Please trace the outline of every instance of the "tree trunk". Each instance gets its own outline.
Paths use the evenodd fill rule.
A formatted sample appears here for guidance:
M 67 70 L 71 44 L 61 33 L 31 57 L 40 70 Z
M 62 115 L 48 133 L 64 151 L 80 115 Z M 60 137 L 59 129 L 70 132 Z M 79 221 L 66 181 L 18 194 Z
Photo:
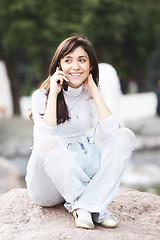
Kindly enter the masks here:
M 20 85 L 17 79 L 16 73 L 14 65 L 14 61 L 13 57 L 14 55 L 11 51 L 7 57 L 6 57 L 1 44 L 0 45 L 0 59 L 2 59 L 4 61 L 6 68 L 10 83 L 12 97 L 13 109 L 13 114 L 15 115 L 19 115 L 20 113 L 20 103 L 19 105 L 20 98 L 20 94 L 21 90 L 20 89 Z

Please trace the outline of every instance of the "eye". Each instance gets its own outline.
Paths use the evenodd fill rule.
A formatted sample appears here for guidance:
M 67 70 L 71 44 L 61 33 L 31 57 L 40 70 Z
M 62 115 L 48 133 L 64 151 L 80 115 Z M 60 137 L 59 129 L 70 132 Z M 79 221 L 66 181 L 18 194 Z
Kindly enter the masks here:
M 72 61 L 69 59 L 65 59 L 66 64 L 67 63 L 70 63 Z
M 82 62 L 86 62 L 86 59 L 83 59 L 83 58 L 78 61 Z

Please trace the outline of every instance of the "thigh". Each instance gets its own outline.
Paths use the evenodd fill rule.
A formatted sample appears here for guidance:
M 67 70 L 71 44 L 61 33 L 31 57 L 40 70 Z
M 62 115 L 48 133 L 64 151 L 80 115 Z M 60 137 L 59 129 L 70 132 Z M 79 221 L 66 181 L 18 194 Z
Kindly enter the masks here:
M 28 194 L 33 201 L 38 204 L 44 206 L 53 206 L 61 203 L 64 202 L 63 198 L 57 190 L 56 187 L 51 179 L 46 173 L 43 162 L 43 157 L 41 157 L 39 152 L 38 149 L 34 149 L 29 160 L 27 167 L 26 181 L 28 192 Z

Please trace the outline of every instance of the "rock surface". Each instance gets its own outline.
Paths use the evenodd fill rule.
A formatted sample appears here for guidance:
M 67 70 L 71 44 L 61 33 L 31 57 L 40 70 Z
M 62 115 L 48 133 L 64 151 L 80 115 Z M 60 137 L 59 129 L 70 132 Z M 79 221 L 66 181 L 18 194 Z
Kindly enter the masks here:
M 89 230 L 79 229 L 75 227 L 73 218 L 71 214 L 67 212 L 63 205 L 50 208 L 46 208 L 35 205 L 27 196 L 27 189 L 14 189 L 7 193 L 0 196 L 0 240 L 39 240 L 43 239 L 50 240 L 105 240 L 159 240 L 160 238 L 160 197 L 152 194 L 144 193 L 135 190 L 123 188 L 120 188 L 114 200 L 110 206 L 110 210 L 120 219 L 120 223 L 118 227 L 114 229 L 106 229 L 96 225 L 95 230 Z

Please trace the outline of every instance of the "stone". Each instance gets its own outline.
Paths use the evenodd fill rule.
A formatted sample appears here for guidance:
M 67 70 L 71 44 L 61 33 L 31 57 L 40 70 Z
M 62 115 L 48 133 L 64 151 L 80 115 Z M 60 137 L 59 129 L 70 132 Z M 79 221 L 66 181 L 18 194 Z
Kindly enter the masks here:
M 142 136 L 150 137 L 151 135 L 152 137 L 154 136 L 156 137 L 160 135 L 160 117 L 154 116 L 153 117 L 143 118 L 135 121 L 135 120 L 126 121 L 126 126 L 127 126 L 133 130 L 137 135 Z
M 153 184 L 159 184 L 160 182 L 160 167 L 158 164 L 150 163 L 151 162 L 144 164 L 143 161 L 140 165 L 140 163 L 136 165 L 130 164 L 128 168 L 126 169 L 121 185 L 126 186 L 126 185 L 134 188 L 134 186 L 145 186 Z
M 20 174 L 16 166 L 12 163 L 6 159 L 1 157 L 0 158 L 0 193 L 5 193 L 13 188 L 16 188 L 21 187 Z
M 20 172 L 21 176 L 23 179 L 26 173 L 26 166 L 31 153 L 31 148 L 33 144 L 33 133 L 32 135 L 33 122 L 30 120 L 26 120 L 22 119 L 19 115 L 11 118 L 4 118 L 0 119 L 0 156 L 4 157 L 5 158 L 11 162 L 16 165 Z
M 0 96 L 0 107 L 2 110 L 2 111 L 0 110 L 0 118 L 3 117 L 8 117 L 12 116 L 13 112 L 12 96 L 11 91 L 10 82 L 8 76 L 6 67 L 4 62 L 0 60 L 0 73 L 1 79 Z
M 104 240 L 108 239 L 111 240 L 160 240 L 160 197 L 154 194 L 144 193 L 135 190 L 124 188 L 120 188 L 114 200 L 110 205 L 110 210 L 120 220 L 120 224 L 114 229 L 106 229 L 98 225 L 97 224 L 94 230 L 85 230 L 76 228 L 72 214 L 67 211 L 62 204 L 54 207 L 47 208 L 36 205 L 27 195 L 27 189 L 13 189 L 7 193 L 0 196 L 0 240 L 39 240 L 43 239 L 50 240 Z
M 99 68 L 99 82 L 101 94 L 104 100 L 107 104 L 112 112 L 116 115 L 119 116 L 120 102 L 122 97 L 122 93 L 121 89 L 120 82 L 118 75 L 115 68 L 111 65 L 107 63 L 100 63 L 98 64 Z

